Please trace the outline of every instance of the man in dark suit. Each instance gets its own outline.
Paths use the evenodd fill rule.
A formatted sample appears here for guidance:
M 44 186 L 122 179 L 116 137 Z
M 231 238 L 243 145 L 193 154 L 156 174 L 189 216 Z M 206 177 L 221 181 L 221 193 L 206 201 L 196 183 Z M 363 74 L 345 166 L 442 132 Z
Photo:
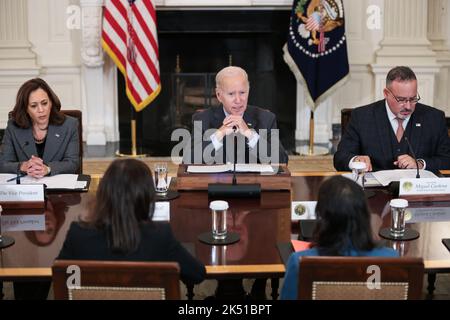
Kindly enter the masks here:
M 344 133 L 334 156 L 334 165 L 336 169 L 342 171 L 349 170 L 350 164 L 355 161 L 365 162 L 368 171 L 391 169 L 413 169 L 417 168 L 435 171 L 443 169 L 450 169 L 450 141 L 447 130 L 444 112 L 429 106 L 418 103 L 420 99 L 417 89 L 417 80 L 413 71 L 408 67 L 400 66 L 390 70 L 386 79 L 386 87 L 383 91 L 385 99 L 353 110 L 350 121 Z M 418 158 L 417 165 L 414 158 L 413 153 Z
M 288 157 L 279 139 L 275 115 L 270 111 L 253 106 L 247 105 L 250 86 L 247 74 L 242 68 L 232 66 L 222 69 L 216 76 L 216 97 L 222 105 L 218 107 L 213 107 L 193 115 L 194 133 L 190 159 L 194 163 L 220 163 L 233 162 L 234 154 L 234 136 L 237 140 L 237 163 L 257 162 L 264 163 L 288 163 Z M 201 132 L 201 137 L 196 135 L 195 132 Z

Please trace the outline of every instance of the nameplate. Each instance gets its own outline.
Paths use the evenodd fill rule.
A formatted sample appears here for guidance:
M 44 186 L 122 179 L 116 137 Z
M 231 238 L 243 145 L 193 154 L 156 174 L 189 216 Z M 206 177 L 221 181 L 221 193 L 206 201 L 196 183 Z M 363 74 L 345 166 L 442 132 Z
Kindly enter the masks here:
M 439 195 L 450 194 L 450 178 L 420 178 L 418 179 L 400 179 L 400 185 L 399 194 L 400 196 L 405 195 Z
M 303 220 L 311 220 L 316 219 L 315 209 L 317 204 L 317 201 L 293 201 L 291 207 L 291 219 L 292 221 Z
M 44 185 L 40 184 L 32 185 L 26 185 L 21 184 L 17 185 L 0 185 L 0 203 L 2 206 L 9 207 L 8 204 L 26 204 L 22 207 L 29 207 L 29 205 L 35 204 L 37 205 L 32 207 L 43 207 L 44 203 Z M 17 207 L 21 207 L 20 205 Z
M 170 202 L 168 201 L 157 201 L 159 202 L 155 202 L 155 208 L 152 221 L 170 221 Z
M 44 213 L 39 215 L 1 215 L 1 231 L 45 231 L 45 217 Z

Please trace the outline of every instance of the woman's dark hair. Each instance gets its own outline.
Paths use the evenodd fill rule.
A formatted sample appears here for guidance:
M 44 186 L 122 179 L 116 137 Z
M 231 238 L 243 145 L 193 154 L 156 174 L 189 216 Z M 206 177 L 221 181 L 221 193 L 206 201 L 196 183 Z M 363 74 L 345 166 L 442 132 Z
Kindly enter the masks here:
M 133 159 L 120 159 L 112 162 L 106 171 L 99 184 L 96 196 L 96 203 L 94 207 L 94 211 L 95 217 L 92 223 L 97 228 L 106 232 L 109 248 L 115 253 L 127 254 L 136 251 L 141 241 L 141 230 L 140 228 L 142 223 L 151 223 L 154 211 L 155 192 L 152 175 L 148 166 L 141 161 Z
M 350 179 L 339 176 L 334 176 L 324 181 L 320 187 L 316 211 L 318 222 L 314 231 L 313 246 L 318 248 L 319 255 L 339 256 L 344 255 L 350 248 L 359 251 L 370 251 L 376 246 L 372 236 L 370 220 L 370 215 L 364 191 L 360 186 Z
M 17 125 L 21 128 L 27 128 L 31 127 L 32 123 L 31 119 L 27 112 L 29 101 L 30 94 L 34 91 L 40 88 L 46 92 L 52 104 L 49 119 L 49 123 L 55 125 L 60 125 L 64 122 L 65 118 L 64 114 L 60 112 L 61 106 L 60 100 L 47 83 L 43 80 L 39 78 L 36 78 L 26 81 L 20 88 L 17 94 L 16 103 L 13 109 L 12 113 L 12 117 Z

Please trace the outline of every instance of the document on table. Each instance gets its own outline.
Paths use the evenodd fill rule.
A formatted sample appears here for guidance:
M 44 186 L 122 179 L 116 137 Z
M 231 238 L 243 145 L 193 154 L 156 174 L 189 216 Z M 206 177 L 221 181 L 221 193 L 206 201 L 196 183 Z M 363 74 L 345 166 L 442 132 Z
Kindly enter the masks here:
M 365 180 L 364 187 L 377 187 L 386 186 L 393 181 L 399 181 L 404 178 L 415 178 L 417 173 L 417 169 L 396 169 L 392 170 L 382 170 L 374 172 L 366 172 L 364 176 Z M 419 170 L 420 176 L 422 178 L 438 178 L 435 174 L 430 171 L 424 170 Z M 342 175 L 345 177 L 354 180 L 352 173 L 347 173 Z
M 60 174 L 52 176 L 45 177 L 38 179 L 27 176 L 20 178 L 21 184 L 44 184 L 50 189 L 81 189 L 86 186 L 86 181 L 78 181 L 78 174 Z M 16 180 L 11 181 L 7 182 L 7 180 L 11 179 L 16 177 L 16 174 L 0 174 L 0 184 L 16 184 Z
M 382 170 L 373 172 L 373 176 L 377 179 L 382 186 L 386 186 L 393 181 L 400 181 L 400 179 L 409 178 L 416 178 L 417 170 L 415 169 L 396 169 L 392 170 Z M 419 170 L 420 176 L 422 178 L 439 178 L 435 174 L 430 171 L 424 170 Z
M 192 173 L 214 173 L 233 172 L 233 164 L 229 163 L 228 164 L 216 165 L 199 165 L 195 166 L 191 165 L 187 167 L 187 172 Z M 244 172 L 267 173 L 274 173 L 274 170 L 271 165 L 265 164 L 236 164 L 236 172 Z

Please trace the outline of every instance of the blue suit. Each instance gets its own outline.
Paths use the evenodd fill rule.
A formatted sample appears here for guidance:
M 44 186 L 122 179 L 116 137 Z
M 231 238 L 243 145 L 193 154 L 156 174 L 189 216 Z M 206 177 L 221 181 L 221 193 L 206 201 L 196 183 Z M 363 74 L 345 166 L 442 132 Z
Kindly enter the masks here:
M 299 266 L 299 259 L 303 256 L 320 256 L 316 247 L 311 249 L 292 253 L 289 258 L 286 268 L 283 287 L 281 292 L 280 299 L 283 300 L 297 300 L 298 290 Z M 398 257 L 398 252 L 393 249 L 385 247 L 377 248 L 370 251 L 362 252 L 358 252 L 355 250 L 351 250 L 347 252 L 346 256 L 369 256 L 394 257 Z

